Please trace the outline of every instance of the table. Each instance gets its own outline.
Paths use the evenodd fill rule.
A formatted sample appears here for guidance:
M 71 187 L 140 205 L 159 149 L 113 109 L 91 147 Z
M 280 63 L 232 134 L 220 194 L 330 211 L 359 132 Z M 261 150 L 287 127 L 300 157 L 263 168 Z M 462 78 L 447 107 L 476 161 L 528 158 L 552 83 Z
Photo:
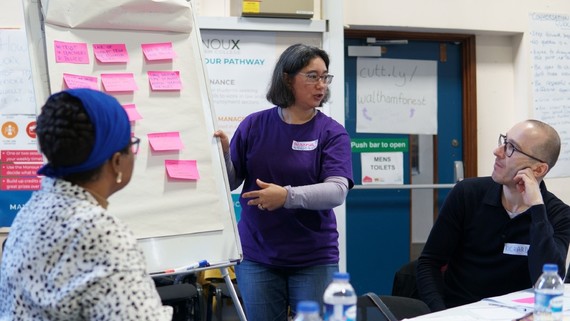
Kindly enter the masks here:
M 532 288 L 527 290 L 519 291 L 501 296 L 486 299 L 465 305 L 404 320 L 415 321 L 511 321 L 521 317 L 532 311 L 534 300 L 534 294 Z M 564 321 L 570 321 L 570 284 L 565 284 L 564 305 Z

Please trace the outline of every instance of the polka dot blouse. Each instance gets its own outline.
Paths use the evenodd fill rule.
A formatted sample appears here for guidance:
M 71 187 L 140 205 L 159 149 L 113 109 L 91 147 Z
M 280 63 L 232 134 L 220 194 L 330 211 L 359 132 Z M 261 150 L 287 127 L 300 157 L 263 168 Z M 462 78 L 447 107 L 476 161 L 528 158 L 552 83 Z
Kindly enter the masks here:
M 45 177 L 43 181 L 41 190 L 34 192 L 30 200 L 17 215 L 10 230 L 0 268 L 0 320 L 161 320 L 172 320 L 172 309 L 162 305 L 153 283 L 146 270 L 144 258 L 131 231 L 116 218 L 108 214 L 104 208 L 100 207 L 94 197 L 82 188 L 65 181 Z

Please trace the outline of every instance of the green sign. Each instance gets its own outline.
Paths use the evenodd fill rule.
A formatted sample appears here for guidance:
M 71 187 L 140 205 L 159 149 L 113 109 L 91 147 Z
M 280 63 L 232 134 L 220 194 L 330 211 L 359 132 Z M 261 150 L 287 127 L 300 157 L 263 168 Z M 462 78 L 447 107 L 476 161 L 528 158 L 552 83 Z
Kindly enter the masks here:
M 356 138 L 351 140 L 351 148 L 352 152 L 356 153 L 371 152 L 408 152 L 409 147 L 408 138 Z

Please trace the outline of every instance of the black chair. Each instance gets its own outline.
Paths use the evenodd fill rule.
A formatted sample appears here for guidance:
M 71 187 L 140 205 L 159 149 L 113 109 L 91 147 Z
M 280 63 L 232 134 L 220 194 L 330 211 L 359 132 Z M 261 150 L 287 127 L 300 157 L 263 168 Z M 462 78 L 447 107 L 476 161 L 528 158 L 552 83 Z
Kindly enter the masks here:
M 156 277 L 154 279 L 156 288 L 163 304 L 173 307 L 173 316 L 172 321 L 199 321 L 203 320 L 203 295 L 202 286 L 196 283 L 196 276 L 192 273 L 179 275 Z
M 357 321 L 399 321 L 390 310 L 382 301 L 376 294 L 370 292 L 357 297 Z
M 358 321 L 394 321 L 411 318 L 430 313 L 431 312 L 428 306 L 422 301 L 417 299 L 397 296 L 378 296 L 375 294 L 370 292 L 358 297 L 357 306 L 357 317 Z
M 226 283 L 224 279 L 209 279 L 207 286 L 206 313 L 206 321 L 212 321 L 214 299 L 215 299 L 216 305 L 215 316 L 216 314 L 216 321 L 222 321 L 223 309 L 226 300 L 232 300 L 230 292 Z M 232 282 L 237 295 L 241 301 L 241 294 L 237 285 L 236 282 Z
M 416 283 L 416 269 L 418 261 L 414 260 L 404 265 L 395 273 L 393 282 L 392 293 L 393 296 L 409 297 L 410 298 L 420 299 Z

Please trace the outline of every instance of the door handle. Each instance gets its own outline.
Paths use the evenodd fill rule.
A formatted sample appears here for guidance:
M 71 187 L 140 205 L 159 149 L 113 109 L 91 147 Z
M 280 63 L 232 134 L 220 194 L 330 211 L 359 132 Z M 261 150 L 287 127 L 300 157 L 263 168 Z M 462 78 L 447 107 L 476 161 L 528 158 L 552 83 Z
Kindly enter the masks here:
M 464 179 L 464 169 L 463 162 L 461 161 L 454 161 L 454 181 L 457 182 L 458 182 Z

